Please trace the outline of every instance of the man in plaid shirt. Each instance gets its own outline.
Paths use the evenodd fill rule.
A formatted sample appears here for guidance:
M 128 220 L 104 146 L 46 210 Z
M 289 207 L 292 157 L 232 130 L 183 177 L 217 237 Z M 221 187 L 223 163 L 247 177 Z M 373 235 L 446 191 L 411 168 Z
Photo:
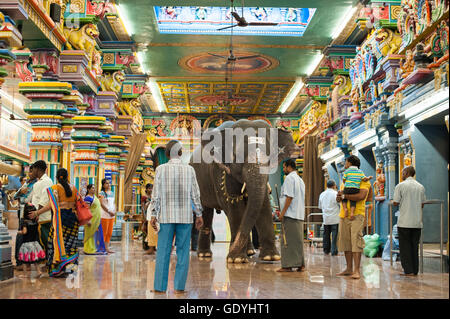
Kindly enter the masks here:
M 174 282 L 175 293 L 183 293 L 185 288 L 189 265 L 191 231 L 193 220 L 193 207 L 196 215 L 196 228 L 200 229 L 203 225 L 202 210 L 200 199 L 200 193 L 194 168 L 181 162 L 182 147 L 179 141 L 172 140 L 166 144 L 166 155 L 169 159 L 168 163 L 161 165 L 156 168 L 154 184 L 151 202 L 148 209 L 151 214 L 151 226 L 157 230 L 156 222 L 160 222 L 160 229 L 158 235 L 158 239 L 155 270 L 154 291 L 165 293 L 167 286 L 170 257 L 174 233 L 177 257 L 177 261 Z

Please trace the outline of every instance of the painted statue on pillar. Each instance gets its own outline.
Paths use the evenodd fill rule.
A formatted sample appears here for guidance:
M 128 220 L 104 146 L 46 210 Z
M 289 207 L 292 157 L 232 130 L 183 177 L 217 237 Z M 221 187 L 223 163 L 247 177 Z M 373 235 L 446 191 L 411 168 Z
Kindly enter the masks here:
M 409 48 L 406 52 L 405 58 L 404 62 L 403 59 L 400 63 L 401 75 L 402 78 L 406 78 L 410 73 L 414 71 L 415 64 L 414 61 L 414 55 L 412 50 L 410 49 Z
M 112 91 L 118 94 L 121 90 L 122 84 L 125 79 L 124 73 L 121 71 L 117 71 L 113 73 L 106 73 L 102 75 L 101 80 L 101 86 L 103 91 Z
M 351 92 L 351 98 L 352 106 L 349 110 L 347 116 L 350 116 L 352 113 L 360 111 L 359 110 L 359 102 L 360 98 L 359 93 L 357 88 L 353 88 Z
M 409 153 L 407 153 L 404 157 L 404 167 L 412 166 L 412 155 Z
M 192 137 L 194 133 L 194 129 L 201 130 L 200 122 L 194 117 L 192 116 L 185 115 L 181 115 L 179 116 L 173 120 L 170 126 L 170 130 L 175 134 L 172 135 L 176 136 L 181 137 Z
M 92 72 L 98 81 L 99 79 L 100 81 L 103 71 L 101 66 L 102 62 L 102 54 L 98 50 L 94 50 L 93 54 L 92 65 Z
M 384 171 L 383 163 L 379 162 L 376 169 L 376 180 L 373 185 L 375 193 L 375 199 L 378 201 L 383 201 L 385 198 L 385 183 L 386 181 Z
M 69 50 L 75 49 L 84 51 L 88 57 L 88 68 L 92 70 L 92 64 L 96 43 L 95 38 L 99 36 L 99 32 L 95 24 L 90 23 L 85 25 L 80 28 L 74 29 L 68 28 L 64 28 L 64 33 L 68 41 L 66 45 Z
M 381 28 L 376 31 L 375 39 L 378 43 L 378 47 L 383 57 L 384 57 L 390 54 L 396 54 L 399 50 L 402 44 L 402 37 L 397 33 L 389 29 Z

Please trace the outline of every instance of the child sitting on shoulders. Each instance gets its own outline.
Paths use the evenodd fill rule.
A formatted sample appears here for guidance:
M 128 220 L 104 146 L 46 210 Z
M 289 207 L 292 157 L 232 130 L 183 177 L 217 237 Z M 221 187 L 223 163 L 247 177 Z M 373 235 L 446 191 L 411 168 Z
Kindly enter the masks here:
M 345 164 L 345 169 L 343 176 L 344 187 L 343 192 L 345 194 L 357 194 L 360 190 L 360 185 L 363 180 L 365 182 L 373 178 L 372 176 L 366 177 L 363 171 L 359 169 L 360 165 L 360 161 L 358 157 L 351 155 L 346 159 Z M 353 218 L 356 206 L 356 202 L 350 200 L 350 218 Z M 345 214 L 345 217 L 348 217 L 347 199 L 344 198 L 342 201 Z

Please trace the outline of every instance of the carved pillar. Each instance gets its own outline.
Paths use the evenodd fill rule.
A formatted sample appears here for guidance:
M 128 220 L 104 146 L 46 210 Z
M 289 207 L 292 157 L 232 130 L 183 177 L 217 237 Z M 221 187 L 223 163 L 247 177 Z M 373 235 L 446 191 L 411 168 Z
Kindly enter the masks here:
M 82 96 L 77 90 L 73 90 L 70 95 L 64 96 L 60 101 L 67 106 L 67 111 L 61 115 L 65 118 L 62 121 L 62 130 L 63 134 L 62 141 L 63 146 L 62 153 L 62 158 L 61 167 L 66 168 L 69 175 L 69 179 L 73 184 L 74 180 L 72 178 L 72 151 L 73 147 L 72 134 L 74 127 L 75 121 L 74 123 L 73 119 L 79 112 L 79 111 L 76 105 L 82 103 Z
M 61 82 L 21 82 L 19 85 L 19 92 L 33 101 L 24 107 L 24 111 L 29 114 L 28 119 L 32 125 L 33 133 L 32 141 L 30 144 L 30 153 L 31 161 L 44 160 L 49 164 L 48 174 L 51 179 L 55 180 L 57 169 L 61 166 L 62 152 L 61 130 L 63 117 L 62 114 L 67 112 L 67 106 L 59 101 L 66 95 L 70 95 L 73 86 L 69 83 Z
M 74 166 L 74 175 L 75 185 L 81 193 L 85 193 L 87 184 L 94 184 L 97 182 L 98 170 L 98 153 L 97 153 L 99 142 L 99 140 L 103 137 L 99 127 L 105 124 L 105 118 L 100 116 L 77 116 L 72 119 L 76 122 L 74 126 L 75 131 L 72 135 L 74 142 L 75 159 L 73 164 Z
M 32 82 L 33 80 L 33 71 L 30 64 L 30 58 L 32 54 L 32 52 L 27 49 L 25 50 L 15 50 L 14 53 L 16 57 L 15 64 L 15 71 L 17 75 L 21 80 L 23 82 Z
M 119 210 L 120 212 L 124 212 L 124 192 L 125 176 L 125 172 L 126 160 L 128 152 L 129 144 L 127 140 L 124 140 L 121 145 L 122 153 L 121 151 L 119 162 L 119 200 L 118 204 Z
M 120 147 L 125 139 L 124 136 L 115 135 L 111 135 L 106 143 L 108 146 L 105 155 L 105 177 L 111 180 L 111 191 L 115 194 L 116 204 L 117 208 L 119 198 L 118 194 L 120 193 L 119 189 L 119 169 L 120 157 L 122 150 Z
M 385 188 L 385 194 L 387 199 L 392 199 L 393 197 L 395 187 L 398 182 L 396 171 L 397 166 L 398 148 L 398 143 L 397 145 L 398 138 L 390 136 L 385 139 L 383 144 L 375 148 L 375 155 L 378 162 L 382 162 L 384 166 L 384 172 L 386 177 Z
M 107 141 L 107 137 L 106 139 L 104 135 L 103 136 L 99 141 L 98 148 L 98 167 L 97 186 L 97 190 L 98 194 L 101 190 L 101 186 L 102 187 L 101 181 L 105 176 L 105 170 L 106 168 L 105 163 L 106 153 L 108 146 Z

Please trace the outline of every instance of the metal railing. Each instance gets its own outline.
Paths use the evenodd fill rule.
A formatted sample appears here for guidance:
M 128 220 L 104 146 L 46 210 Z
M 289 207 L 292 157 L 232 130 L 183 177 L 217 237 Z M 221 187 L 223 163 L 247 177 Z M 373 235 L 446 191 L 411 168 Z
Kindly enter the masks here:
M 306 219 L 305 224 L 307 227 L 310 224 L 321 224 L 324 222 L 311 222 L 310 219 L 311 216 L 323 216 L 323 213 L 309 213 Z M 317 206 L 305 206 L 305 213 L 307 209 L 319 209 L 319 207 Z
M 309 231 L 309 225 L 319 225 L 323 224 L 323 221 L 318 222 L 314 222 L 310 221 L 311 216 L 323 216 L 323 213 L 311 213 L 307 214 L 307 215 L 305 223 L 304 221 L 304 226 L 306 226 L 307 234 Z M 311 210 L 312 209 L 319 209 L 319 207 L 317 206 L 305 206 L 305 214 L 307 209 Z M 308 243 L 310 240 L 309 238 L 308 240 L 308 234 L 306 239 Z M 311 239 L 312 242 L 312 237 Z
M 444 200 L 431 199 L 433 200 L 428 200 L 424 202 L 424 205 L 436 204 L 440 204 L 441 208 L 440 213 L 440 272 L 443 273 L 443 232 L 444 234 L 443 228 L 444 220 L 443 222 Z M 392 253 L 400 253 L 400 251 L 391 249 L 393 246 L 392 228 L 393 227 L 392 222 L 392 202 L 389 202 L 389 226 L 390 248 L 390 263 L 392 267 L 393 262 Z M 423 260 L 424 256 L 423 249 L 423 227 L 421 228 L 420 245 L 420 249 L 419 247 L 420 252 L 419 267 L 420 273 L 423 273 L 423 266 L 424 262 Z M 423 226 L 423 208 L 421 211 L 421 222 Z

